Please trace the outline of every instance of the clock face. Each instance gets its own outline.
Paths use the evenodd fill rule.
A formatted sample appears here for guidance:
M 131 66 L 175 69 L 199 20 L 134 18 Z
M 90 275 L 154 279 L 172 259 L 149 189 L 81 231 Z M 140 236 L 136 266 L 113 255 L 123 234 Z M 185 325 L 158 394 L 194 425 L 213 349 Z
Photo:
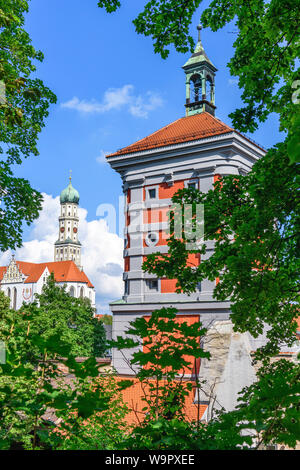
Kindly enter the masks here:
M 65 228 L 63 227 L 60 228 L 61 233 L 63 233 L 65 230 Z
M 77 233 L 77 228 L 75 226 L 73 229 L 74 234 L 75 233 Z

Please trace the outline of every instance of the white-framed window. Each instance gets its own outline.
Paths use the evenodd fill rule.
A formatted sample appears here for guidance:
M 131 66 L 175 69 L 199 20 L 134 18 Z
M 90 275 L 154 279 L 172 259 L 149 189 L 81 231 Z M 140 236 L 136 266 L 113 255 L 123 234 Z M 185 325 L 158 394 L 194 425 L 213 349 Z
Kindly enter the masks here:
M 197 179 L 189 179 L 191 180 L 186 180 L 185 183 L 185 188 L 188 189 L 195 189 L 199 190 L 199 180 Z
M 157 244 L 159 240 L 159 234 L 156 232 L 148 232 L 145 237 L 145 241 L 148 246 L 153 246 L 157 245 Z
M 151 186 L 146 188 L 146 200 L 154 200 L 158 198 L 158 186 Z
M 159 284 L 158 279 L 148 279 L 150 280 L 146 280 L 146 284 L 148 291 L 154 292 L 158 292 L 159 288 Z

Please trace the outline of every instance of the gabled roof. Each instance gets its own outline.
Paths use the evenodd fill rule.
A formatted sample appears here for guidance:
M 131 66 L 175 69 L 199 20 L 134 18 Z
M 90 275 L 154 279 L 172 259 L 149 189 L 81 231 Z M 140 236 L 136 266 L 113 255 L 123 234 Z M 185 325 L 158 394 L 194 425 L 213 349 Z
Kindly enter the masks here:
M 54 274 L 55 281 L 60 283 L 65 282 L 77 282 L 86 283 L 90 287 L 94 287 L 84 272 L 80 270 L 74 262 L 70 260 L 70 261 L 47 262 L 45 263 L 33 263 L 18 261 L 16 263 L 23 274 L 27 276 L 27 277 L 24 283 L 34 283 L 38 281 L 44 272 L 47 267 L 49 272 Z M 0 282 L 3 278 L 3 275 L 6 271 L 7 267 L 0 267 Z
M 108 159 L 113 156 L 123 155 L 173 144 L 187 142 L 197 140 L 208 137 L 229 133 L 235 130 L 207 112 L 203 112 L 191 116 L 187 116 L 179 119 L 162 128 L 146 137 L 126 147 L 121 149 L 114 153 L 107 156 Z

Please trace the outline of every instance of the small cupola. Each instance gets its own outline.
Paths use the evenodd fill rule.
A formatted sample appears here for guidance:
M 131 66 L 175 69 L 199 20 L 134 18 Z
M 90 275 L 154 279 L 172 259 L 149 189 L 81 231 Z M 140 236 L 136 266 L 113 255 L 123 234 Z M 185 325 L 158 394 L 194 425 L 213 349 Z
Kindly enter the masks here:
M 185 105 L 186 109 L 186 115 L 188 116 L 204 112 L 208 112 L 214 116 L 216 107 L 215 104 L 215 73 L 217 69 L 209 59 L 204 50 L 201 40 L 201 31 L 202 27 L 199 23 L 197 27 L 198 33 L 198 41 L 196 45 L 195 51 L 183 67 L 186 75 L 186 101 Z

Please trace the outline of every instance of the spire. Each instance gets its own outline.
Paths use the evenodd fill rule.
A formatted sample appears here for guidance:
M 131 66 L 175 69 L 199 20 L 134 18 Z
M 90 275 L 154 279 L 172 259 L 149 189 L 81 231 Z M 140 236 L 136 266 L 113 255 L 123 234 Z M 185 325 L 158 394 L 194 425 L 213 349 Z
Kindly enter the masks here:
M 214 116 L 215 110 L 215 73 L 217 70 L 206 54 L 201 39 L 201 33 L 202 27 L 200 22 L 197 27 L 198 33 L 198 41 L 192 55 L 184 65 L 183 68 L 186 75 L 186 116 L 204 112 L 208 112 Z
M 198 33 L 198 41 L 195 49 L 194 54 L 196 53 L 203 52 L 204 54 L 204 49 L 201 40 L 201 35 L 202 25 L 199 23 L 197 27 Z
M 198 43 L 201 42 L 201 35 L 202 25 L 199 23 L 197 27 L 198 33 Z
M 78 213 L 79 193 L 72 185 L 72 170 L 70 170 L 69 177 L 69 185 L 62 191 L 60 195 L 61 213 L 59 217 L 59 232 L 58 239 L 55 243 L 54 250 L 54 261 L 67 261 L 71 260 L 75 262 L 78 267 L 81 268 L 81 244 L 78 239 L 79 220 Z

